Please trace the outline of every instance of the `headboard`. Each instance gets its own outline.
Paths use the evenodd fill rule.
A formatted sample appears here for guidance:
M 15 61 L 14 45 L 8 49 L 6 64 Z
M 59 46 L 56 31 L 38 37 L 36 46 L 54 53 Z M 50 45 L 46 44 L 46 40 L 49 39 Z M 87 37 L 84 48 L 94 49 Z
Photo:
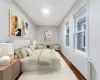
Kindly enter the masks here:
M 27 46 L 31 44 L 31 40 L 13 40 L 12 44 L 13 42 L 13 48 L 14 50 Z

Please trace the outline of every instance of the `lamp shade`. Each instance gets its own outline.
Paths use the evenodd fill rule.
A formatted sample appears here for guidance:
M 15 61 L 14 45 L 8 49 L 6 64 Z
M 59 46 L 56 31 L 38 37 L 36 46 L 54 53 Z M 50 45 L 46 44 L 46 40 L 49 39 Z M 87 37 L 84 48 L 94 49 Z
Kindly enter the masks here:
M 14 51 L 13 50 L 12 43 L 0 43 L 0 57 L 2 57 L 6 55 L 10 55 L 15 53 L 13 53 Z

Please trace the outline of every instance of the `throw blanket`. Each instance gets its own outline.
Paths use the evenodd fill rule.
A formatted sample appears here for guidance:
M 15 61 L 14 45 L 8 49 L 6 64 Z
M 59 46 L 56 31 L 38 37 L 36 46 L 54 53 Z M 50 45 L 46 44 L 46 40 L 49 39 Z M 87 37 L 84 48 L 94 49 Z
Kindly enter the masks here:
M 50 59 L 50 49 L 43 49 L 43 50 L 40 56 L 39 57 L 39 61 L 38 59 L 39 64 L 46 65 L 50 65 L 51 60 Z
M 56 55 L 60 54 L 54 50 L 51 50 L 51 60 L 52 64 L 56 64 L 54 63 L 59 64 L 60 64 L 60 60 L 58 56 Z
M 32 57 L 31 55 L 28 63 L 31 63 L 34 64 L 32 63 L 37 64 L 38 62 L 39 56 L 40 56 L 43 50 L 41 49 L 36 50 L 34 51 Z

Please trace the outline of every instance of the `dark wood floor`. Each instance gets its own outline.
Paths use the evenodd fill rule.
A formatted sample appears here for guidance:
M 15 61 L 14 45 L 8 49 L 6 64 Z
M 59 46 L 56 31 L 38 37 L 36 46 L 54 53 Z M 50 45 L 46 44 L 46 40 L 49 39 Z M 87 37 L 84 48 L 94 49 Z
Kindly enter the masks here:
M 79 80 L 86 80 L 83 76 L 73 65 L 63 54 L 59 51 L 60 54 L 64 60 L 73 72 L 78 79 Z
M 14 80 L 18 80 L 19 78 L 22 74 L 22 71 L 17 78 Z

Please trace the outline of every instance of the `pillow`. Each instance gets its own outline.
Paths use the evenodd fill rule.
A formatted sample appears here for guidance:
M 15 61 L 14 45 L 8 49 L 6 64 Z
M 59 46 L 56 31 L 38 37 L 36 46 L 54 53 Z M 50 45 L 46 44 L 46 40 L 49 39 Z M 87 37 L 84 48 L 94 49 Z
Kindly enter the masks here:
M 28 56 L 32 55 L 32 50 L 30 48 L 26 48 L 26 49 Z
M 11 59 L 9 56 L 2 56 L 4 57 L 0 58 L 0 65 L 6 65 L 10 63 Z
M 15 53 L 19 58 L 22 58 L 22 56 L 19 51 L 20 50 L 16 50 Z
M 40 49 L 44 48 L 44 45 L 40 44 L 39 45 L 38 43 L 37 48 Z
M 22 58 L 23 58 L 27 57 L 27 53 L 25 49 L 25 48 L 21 49 L 19 51 L 22 56 Z
M 28 47 L 32 50 L 32 53 L 35 49 L 35 47 L 36 46 L 32 45 Z

